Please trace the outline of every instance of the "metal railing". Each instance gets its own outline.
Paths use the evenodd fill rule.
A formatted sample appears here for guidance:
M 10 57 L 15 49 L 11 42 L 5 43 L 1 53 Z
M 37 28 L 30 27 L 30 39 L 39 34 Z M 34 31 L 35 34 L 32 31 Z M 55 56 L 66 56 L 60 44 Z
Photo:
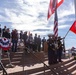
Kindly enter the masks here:
M 5 67 L 4 67 L 2 62 L 0 60 L 0 66 L 3 71 L 3 75 L 8 75 L 5 69 Z
M 2 49 L 0 49 L 0 66 L 3 71 L 3 75 L 7 75 L 7 73 L 3 64 L 1 61 L 1 59 Z
M 55 75 L 57 75 L 57 73 L 51 68 L 46 64 L 39 58 L 33 53 L 31 52 L 29 48 L 25 47 L 25 51 L 26 49 L 37 59 L 35 60 L 39 60 L 44 66 L 44 75 L 45 75 L 45 67 L 46 67 L 51 70 L 49 71 L 51 72 Z

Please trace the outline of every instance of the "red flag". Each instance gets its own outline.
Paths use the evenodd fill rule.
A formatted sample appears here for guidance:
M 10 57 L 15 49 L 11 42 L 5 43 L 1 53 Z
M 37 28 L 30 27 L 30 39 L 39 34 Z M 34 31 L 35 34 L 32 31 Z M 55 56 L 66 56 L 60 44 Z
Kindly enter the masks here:
M 48 10 L 48 14 L 47 19 L 51 18 L 50 17 L 55 11 L 63 2 L 65 0 L 57 0 L 57 2 L 57 4 L 55 3 L 56 1 L 54 0 L 50 0 L 50 2 Z M 57 5 L 57 7 L 55 6 Z
M 70 32 L 71 31 L 76 34 L 76 19 L 73 24 L 70 28 Z

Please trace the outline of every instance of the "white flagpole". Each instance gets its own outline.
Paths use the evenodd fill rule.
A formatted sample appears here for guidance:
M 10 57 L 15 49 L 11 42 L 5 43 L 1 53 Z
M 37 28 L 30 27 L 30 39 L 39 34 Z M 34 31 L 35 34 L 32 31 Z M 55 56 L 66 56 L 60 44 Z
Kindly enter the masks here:
M 75 21 L 76 19 L 76 0 L 74 0 L 75 12 Z

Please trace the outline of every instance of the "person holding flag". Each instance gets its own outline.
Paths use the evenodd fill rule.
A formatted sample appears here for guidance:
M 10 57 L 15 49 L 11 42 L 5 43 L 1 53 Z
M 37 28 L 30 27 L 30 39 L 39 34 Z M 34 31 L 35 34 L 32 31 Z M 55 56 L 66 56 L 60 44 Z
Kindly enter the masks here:
M 49 9 L 48 9 L 47 21 L 51 17 L 52 14 L 55 13 L 55 18 L 54 18 L 54 30 L 53 31 L 54 31 L 54 35 L 53 36 L 54 36 L 54 39 L 55 37 L 58 37 L 58 17 L 57 17 L 57 8 L 63 3 L 64 0 L 60 0 L 59 2 L 58 0 L 50 0 Z M 56 61 L 56 63 L 58 62 L 56 61 L 57 59 L 54 59 L 54 55 L 57 56 L 55 55 L 55 51 L 54 50 L 55 50 L 54 45 L 51 45 L 54 42 L 50 43 L 49 39 L 50 40 L 50 36 L 48 40 L 48 59 L 50 60 L 48 62 L 49 62 L 49 64 L 53 64 L 55 60 Z M 53 39 L 53 38 L 52 39 Z M 50 47 L 51 46 L 51 47 Z M 53 50 L 54 49 L 54 50 Z

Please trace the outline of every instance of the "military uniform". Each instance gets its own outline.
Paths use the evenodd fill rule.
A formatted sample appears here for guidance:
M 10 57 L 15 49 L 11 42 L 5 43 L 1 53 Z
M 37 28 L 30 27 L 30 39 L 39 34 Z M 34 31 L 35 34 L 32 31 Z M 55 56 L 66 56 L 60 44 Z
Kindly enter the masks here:
M 48 45 L 48 63 L 49 65 L 57 63 L 57 58 L 55 50 L 54 40 L 51 38 L 50 37 L 47 41 Z
M 59 37 L 57 41 L 58 43 L 58 47 L 57 54 L 58 62 L 62 62 L 61 58 L 62 56 L 62 52 L 63 48 L 62 47 L 62 43 L 60 37 Z

